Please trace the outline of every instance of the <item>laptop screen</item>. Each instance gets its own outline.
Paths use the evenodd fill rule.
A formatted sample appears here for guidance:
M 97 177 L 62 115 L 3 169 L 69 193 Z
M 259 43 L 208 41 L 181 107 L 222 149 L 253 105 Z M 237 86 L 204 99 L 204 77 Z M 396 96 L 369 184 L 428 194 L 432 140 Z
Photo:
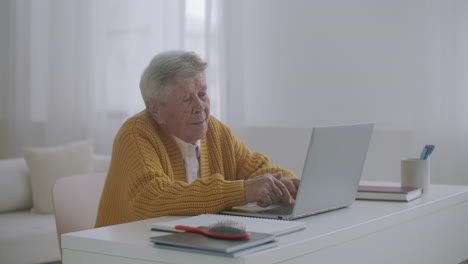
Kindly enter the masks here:
M 373 129 L 373 124 L 360 124 L 353 125 L 322 127 L 314 128 L 309 144 L 308 152 L 306 157 L 300 185 L 296 199 L 296 203 L 293 210 L 294 215 L 308 214 L 312 211 L 325 211 L 350 205 L 355 199 L 363 168 L 367 154 L 370 140 Z

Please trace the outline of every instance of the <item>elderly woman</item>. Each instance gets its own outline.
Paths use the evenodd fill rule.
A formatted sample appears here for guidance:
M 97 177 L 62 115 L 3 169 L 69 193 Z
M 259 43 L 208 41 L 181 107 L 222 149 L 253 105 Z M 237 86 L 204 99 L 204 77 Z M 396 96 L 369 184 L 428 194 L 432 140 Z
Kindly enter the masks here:
M 268 158 L 262 154 L 251 151 L 231 133 L 230 129 L 210 115 L 210 104 L 204 72 L 207 66 L 195 53 L 180 51 L 171 51 L 159 54 L 153 58 L 142 75 L 140 86 L 146 109 L 130 118 L 123 124 L 114 141 L 111 164 L 101 198 L 96 223 L 97 227 L 110 225 L 167 215 L 195 215 L 205 213 L 215 213 L 223 209 L 254 202 L 261 206 L 266 206 L 276 203 L 291 203 L 290 198 L 295 196 L 299 181 L 291 172 L 269 164 Z

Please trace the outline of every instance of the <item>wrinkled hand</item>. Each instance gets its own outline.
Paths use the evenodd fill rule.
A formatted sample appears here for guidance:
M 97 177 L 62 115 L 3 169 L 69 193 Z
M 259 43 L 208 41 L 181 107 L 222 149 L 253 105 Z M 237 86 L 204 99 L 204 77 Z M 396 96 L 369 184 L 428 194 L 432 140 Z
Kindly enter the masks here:
M 282 176 L 281 172 L 273 174 L 266 174 L 258 176 L 252 179 L 246 180 L 244 183 L 244 188 L 247 202 L 257 202 L 258 206 L 266 207 L 273 204 L 280 203 L 291 205 L 290 196 L 295 198 L 300 181 L 299 179 L 293 179 L 287 178 Z
M 291 196 L 295 199 L 296 197 L 298 188 L 300 183 L 300 179 L 297 178 L 293 178 L 281 177 L 280 180 L 287 188 Z

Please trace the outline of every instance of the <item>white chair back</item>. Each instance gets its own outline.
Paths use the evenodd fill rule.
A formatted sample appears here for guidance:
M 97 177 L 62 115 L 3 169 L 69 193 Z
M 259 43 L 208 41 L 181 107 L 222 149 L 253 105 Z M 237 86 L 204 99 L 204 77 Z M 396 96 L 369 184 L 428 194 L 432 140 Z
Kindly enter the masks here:
M 106 173 L 91 173 L 87 174 L 75 175 L 61 178 L 57 180 L 53 188 L 52 195 L 54 206 L 57 231 L 60 249 L 61 247 L 61 234 L 89 229 L 93 228 L 95 223 L 100 198 L 103 188 L 106 176 Z

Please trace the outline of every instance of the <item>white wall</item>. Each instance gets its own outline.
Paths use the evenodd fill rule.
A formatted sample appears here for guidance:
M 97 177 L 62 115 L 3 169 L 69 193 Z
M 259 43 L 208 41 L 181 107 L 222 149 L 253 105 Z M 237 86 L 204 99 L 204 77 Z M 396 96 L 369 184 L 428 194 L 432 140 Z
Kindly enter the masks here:
M 460 44 L 467 43 L 466 1 L 408 0 L 354 0 L 313 1 L 305 0 L 245 0 L 241 1 L 229 1 L 228 22 L 229 79 L 228 94 L 229 101 L 227 121 L 247 142 L 250 129 L 272 127 L 307 128 L 319 125 L 375 121 L 377 133 L 373 139 L 366 166 L 365 179 L 399 180 L 399 159 L 418 156 L 424 144 L 436 144 L 436 150 L 431 159 L 433 182 L 468 184 L 467 172 L 460 157 L 465 157 L 468 153 L 466 132 L 468 111 L 460 96 L 468 97 L 463 84 L 467 83 L 462 70 L 467 68 L 467 50 Z M 290 140 L 269 138 L 266 132 L 264 137 L 256 141 Z M 256 149 L 256 142 L 252 140 L 252 148 Z M 281 151 L 273 148 L 270 153 Z M 378 167 L 384 169 L 379 175 Z M 385 153 L 388 148 L 392 154 Z

